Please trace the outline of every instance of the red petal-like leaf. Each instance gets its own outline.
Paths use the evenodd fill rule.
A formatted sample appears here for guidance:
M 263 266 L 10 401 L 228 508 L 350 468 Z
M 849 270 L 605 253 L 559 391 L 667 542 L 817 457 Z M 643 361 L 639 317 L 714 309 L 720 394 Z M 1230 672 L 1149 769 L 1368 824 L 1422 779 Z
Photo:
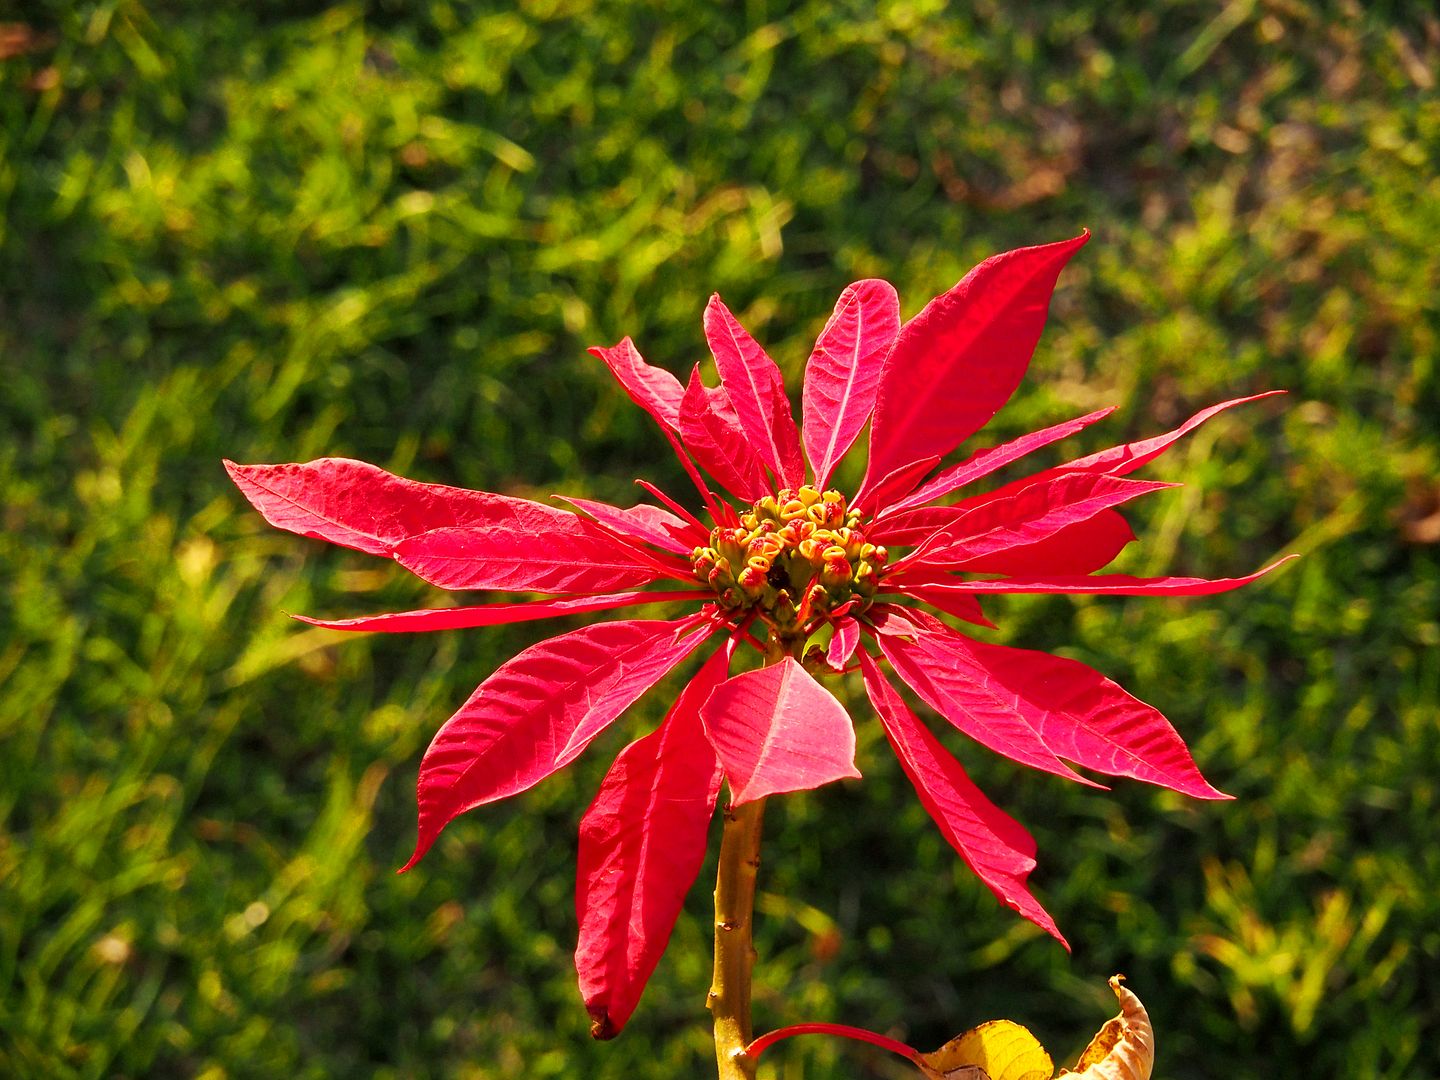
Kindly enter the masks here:
M 994 805 L 972 782 L 959 763 L 916 718 L 868 655 L 861 653 L 860 661 L 865 687 L 906 774 L 926 809 L 950 844 L 1000 902 L 1047 931 L 1070 949 L 1050 916 L 1030 892 L 1026 882 L 1035 865 L 1036 844 L 1025 828 Z
M 1008 690 L 1044 731 L 1047 745 L 1061 757 L 1109 775 L 1126 776 L 1167 787 L 1199 799 L 1228 799 L 1204 780 L 1180 736 L 1159 711 L 1134 698 L 1107 677 L 1078 662 L 1040 652 L 968 641 L 967 650 L 996 684 Z
M 637 587 L 668 576 L 684 580 L 683 570 L 660 570 L 648 556 L 622 544 L 578 516 L 563 513 L 564 531 L 531 532 L 505 528 L 440 528 L 400 542 L 393 553 L 397 562 L 429 583 L 450 590 L 491 589 L 518 592 L 567 593 L 597 592 Z
M 832 637 L 827 647 L 826 662 L 835 672 L 843 671 L 856 651 L 860 634 L 858 621 L 851 617 L 844 617 L 835 621 Z M 980 607 L 977 601 L 976 608 Z
M 896 573 L 905 567 L 910 572 L 934 569 L 969 568 L 972 561 L 1012 548 L 1039 543 L 1074 524 L 1144 494 L 1175 486 L 1160 482 L 1127 480 L 1102 474 L 1067 473 L 1031 484 L 1004 498 L 956 506 L 956 521 L 895 566 Z
M 938 584 L 928 583 L 921 587 L 929 592 L 950 595 L 966 594 L 1019 593 L 1118 595 L 1132 596 L 1149 595 L 1192 596 L 1217 594 L 1239 588 L 1256 580 L 1297 557 L 1289 555 L 1249 575 L 1235 578 L 1208 579 L 1188 577 L 1163 577 L 1147 578 L 1124 575 L 1087 575 L 1040 578 L 1029 577 L 998 580 L 977 580 Z M 906 592 L 915 595 L 917 590 L 907 587 Z
M 997 552 L 967 561 L 965 566 L 966 572 L 1011 574 L 1039 576 L 1085 574 L 1098 570 L 1112 562 L 1125 546 L 1137 539 L 1129 523 L 1117 510 L 1106 509 L 1090 518 L 1068 525 L 1043 540 Z
M 872 424 L 867 480 L 879 478 L 901 466 L 928 456 L 943 457 L 991 419 L 1019 385 L 1046 320 L 1051 295 L 1060 270 L 1089 237 L 1088 231 L 1071 240 L 1010 251 L 983 261 L 946 293 L 934 299 L 902 329 L 883 365 Z
M 797 431 L 781 374 L 774 362 L 735 318 L 717 295 L 712 295 L 704 315 L 705 333 L 723 385 L 745 431 L 761 461 L 768 465 L 782 487 L 799 488 L 804 482 L 804 465 Z
M 425 609 L 379 614 L 339 620 L 324 620 L 298 615 L 291 616 L 298 621 L 322 628 L 342 631 L 417 632 L 473 628 L 522 622 L 655 603 L 700 599 L 708 594 L 699 590 L 662 592 L 633 592 L 572 598 L 435 609 Z
M 815 345 L 805 371 L 802 407 L 804 443 L 817 487 L 824 490 L 835 467 L 871 416 L 882 362 L 900 329 L 900 312 L 897 292 L 887 281 L 866 278 L 845 288 Z
M 571 514 L 542 504 L 495 494 L 408 480 L 361 461 L 341 458 L 324 458 L 301 464 L 241 465 L 226 460 L 225 468 L 245 496 L 270 524 L 285 530 L 385 557 L 403 540 L 435 529 L 462 526 L 499 526 L 541 532 L 574 519 Z
M 886 515 L 926 504 L 986 476 L 1007 465 L 1045 446 L 1074 434 L 1109 415 L 1115 410 L 1112 406 L 1017 438 L 989 449 L 978 451 L 965 460 L 944 470 L 923 487 L 887 508 Z
M 1005 704 L 1005 711 L 1025 723 L 1054 755 L 1110 775 L 1126 776 L 1167 787 L 1196 798 L 1217 799 L 1229 798 L 1204 781 L 1181 737 L 1161 714 L 1086 665 L 1050 654 L 972 641 L 934 620 L 921 623 L 915 650 L 939 661 L 948 660 L 951 684 L 959 678 L 985 687 L 987 693 Z M 904 616 L 914 624 L 923 613 L 907 611 Z M 902 639 L 880 637 L 881 649 Z M 895 651 L 901 655 L 913 652 L 909 645 Z M 1019 761 L 1016 754 L 994 747 Z
M 689 522 L 665 509 L 642 503 L 630 508 L 618 508 L 602 502 L 566 496 L 559 496 L 602 524 L 635 540 L 650 544 L 672 553 L 689 556 L 695 546 L 708 541 L 708 532 L 699 532 Z M 690 536 L 689 544 L 680 537 Z
M 717 688 L 700 710 L 707 732 L 722 763 L 731 788 L 731 803 L 738 805 L 778 793 L 812 789 L 837 779 L 860 777 L 854 765 L 855 736 L 851 721 L 841 704 L 791 657 L 777 664 L 735 676 Z
M 768 492 L 770 486 L 749 435 L 739 420 L 724 389 L 704 387 L 697 365 L 687 385 L 681 411 L 681 429 L 684 442 L 701 466 L 726 489 L 743 500 L 754 502 Z
M 669 372 L 649 364 L 642 358 L 628 335 L 613 347 L 591 347 L 588 352 L 605 362 L 632 400 L 649 414 L 664 428 L 678 433 L 680 409 L 683 389 L 678 379 Z
M 723 648 L 706 663 L 680 695 L 662 726 L 624 749 L 615 761 L 581 823 L 577 873 L 576 908 L 579 931 L 575 962 L 583 999 L 592 1018 L 592 1036 L 603 1039 L 614 1037 L 624 1028 L 666 946 L 686 896 L 704 860 L 708 828 L 723 775 L 699 718 L 699 706 L 725 677 L 729 656 Z
M 920 610 L 877 605 L 870 608 L 880 648 L 896 672 L 917 695 L 961 731 L 995 751 L 1024 765 L 1093 786 L 1102 787 L 1070 769 L 1050 747 L 1032 712 L 1024 708 L 1006 688 L 996 686 L 966 647 L 976 644 Z
M 419 813 L 417 847 L 402 871 L 410 868 L 423 856 L 443 828 L 458 815 L 476 807 L 526 790 L 575 759 L 588 743 L 707 637 L 697 617 L 674 621 L 617 621 L 588 626 L 529 647 L 497 669 L 438 731 L 422 759 L 417 790 Z

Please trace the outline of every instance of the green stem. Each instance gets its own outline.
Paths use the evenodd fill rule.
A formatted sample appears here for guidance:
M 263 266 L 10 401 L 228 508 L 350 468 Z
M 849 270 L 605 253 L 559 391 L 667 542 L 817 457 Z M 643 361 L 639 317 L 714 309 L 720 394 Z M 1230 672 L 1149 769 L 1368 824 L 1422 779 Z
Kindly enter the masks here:
M 744 1051 L 751 1040 L 751 981 L 755 952 L 752 942 L 753 909 L 764 806 L 764 799 L 726 809 L 715 896 L 714 970 L 708 1005 L 712 1013 L 719 1080 L 755 1080 L 756 1061 Z

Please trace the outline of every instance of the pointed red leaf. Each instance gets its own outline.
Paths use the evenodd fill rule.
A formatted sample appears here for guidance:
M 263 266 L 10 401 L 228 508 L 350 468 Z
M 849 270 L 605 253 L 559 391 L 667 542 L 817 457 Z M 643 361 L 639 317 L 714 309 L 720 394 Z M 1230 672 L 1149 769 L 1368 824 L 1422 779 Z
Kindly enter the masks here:
M 919 622 L 916 649 L 938 663 L 948 661 L 951 683 L 960 678 L 983 687 L 1034 732 L 1053 755 L 1110 775 L 1125 776 L 1164 786 L 1196 798 L 1217 799 L 1229 798 L 1204 781 L 1181 737 L 1157 710 L 1133 697 L 1103 675 L 1078 662 L 1036 651 L 981 643 L 962 636 L 937 621 Z M 880 637 L 881 649 L 902 639 Z M 914 624 L 923 613 L 907 611 L 904 615 Z M 994 747 L 1019 761 L 1016 754 Z
M 588 626 L 529 647 L 497 669 L 438 731 L 422 759 L 417 788 L 419 811 L 417 848 L 402 870 L 409 869 L 423 856 L 443 828 L 458 815 L 476 807 L 526 790 L 575 759 L 588 743 L 709 636 L 700 627 L 700 616 L 676 621 L 617 621 Z
M 1050 915 L 1028 890 L 1027 879 L 1035 864 L 1036 845 L 1025 828 L 994 805 L 972 782 L 959 763 L 917 719 L 868 655 L 861 653 L 860 662 L 865 687 L 886 731 L 887 737 L 924 806 L 950 844 L 1000 902 L 1047 931 L 1069 949 Z
M 704 315 L 705 333 L 724 388 L 744 430 L 761 461 L 771 469 L 780 486 L 798 489 L 804 482 L 804 464 L 792 411 L 778 367 L 735 318 L 717 295 L 712 295 Z
M 1238 405 L 1278 395 L 1286 391 L 1270 391 L 1264 393 L 1223 402 L 1200 411 L 1179 427 L 1162 435 L 1109 448 L 1062 464 L 1033 475 L 1017 479 L 985 495 L 984 499 L 990 501 L 1004 499 L 1025 488 L 1069 474 L 1079 473 L 1100 474 L 1121 477 L 1135 471 L 1157 457 L 1182 437 L 1218 413 Z
M 899 676 L 920 698 L 962 732 L 991 749 L 1026 766 L 1058 775 L 1091 786 L 1102 787 L 1070 769 L 1049 746 L 1033 715 L 1018 703 L 1006 689 L 994 685 L 966 647 L 976 644 L 925 613 L 912 608 L 898 609 L 889 605 L 875 605 L 870 608 L 879 646 Z
M 397 562 L 429 583 L 450 590 L 490 589 L 517 592 L 567 593 L 593 592 L 637 587 L 668 576 L 684 581 L 684 570 L 660 570 L 650 558 L 618 541 L 574 514 L 562 513 L 564 531 L 531 532 L 508 528 L 457 528 L 437 529 L 402 541 L 393 552 Z
M 684 507 L 671 498 L 654 484 L 644 479 L 636 479 L 634 483 L 657 498 L 667 508 L 686 523 L 688 531 L 703 534 L 708 537 L 709 533 L 707 529 L 699 519 Z
M 987 423 L 1017 388 L 1043 329 L 1056 279 L 1069 258 L 1090 238 L 1087 232 L 1071 240 L 1010 251 L 983 261 L 946 293 L 934 299 L 902 329 L 883 365 L 872 424 L 867 480 L 881 477 L 901 466 L 928 456 L 944 456 Z
M 951 591 L 944 585 L 937 585 L 926 582 L 918 583 L 907 582 L 896 590 L 904 595 L 921 601 L 945 613 L 973 624 L 993 629 L 996 625 L 985 616 L 978 600 L 969 594 Z M 975 602 L 966 603 L 967 599 Z
M 300 615 L 290 616 L 298 621 L 322 628 L 342 631 L 417 632 L 485 627 L 655 603 L 702 599 L 708 593 L 698 590 L 662 592 L 630 592 L 606 595 L 435 609 L 423 609 L 336 620 L 323 620 Z
M 1122 476 L 1134 471 L 1156 458 L 1182 437 L 1219 413 L 1235 406 L 1287 393 L 1281 389 L 1221 402 L 1201 410 L 1177 428 L 1161 435 L 1109 448 L 1058 466 L 1056 470 L 1102 472 L 1115 476 Z
M 635 540 L 650 544 L 670 552 L 688 557 L 695 546 L 708 542 L 708 532 L 700 532 L 691 524 L 668 510 L 643 503 L 629 508 L 621 508 L 597 501 L 566 496 L 559 496 L 602 524 Z M 690 543 L 680 538 L 689 535 Z
M 679 432 L 680 403 L 684 390 L 677 378 L 666 370 L 650 365 L 642 357 L 628 336 L 612 347 L 593 347 L 588 350 L 591 354 L 604 361 L 631 399 L 654 418 L 663 428 L 673 432 Z
M 879 479 L 865 478 L 851 502 L 852 507 L 870 513 L 874 507 L 874 513 L 879 514 L 905 496 L 939 464 L 940 457 L 930 456 L 900 467 Z
M 741 499 L 753 502 L 769 491 L 770 486 L 751 440 L 740 422 L 724 389 L 707 387 L 702 383 L 698 364 L 692 371 L 682 403 L 681 428 L 683 441 L 699 464 L 724 488 Z
M 956 521 L 895 566 L 895 570 L 947 569 L 968 568 L 972 561 L 1012 548 L 1036 544 L 1074 524 L 1144 494 L 1175 486 L 1161 482 L 1128 480 L 1103 474 L 1067 473 L 1031 484 L 1003 498 L 956 506 Z
M 1239 588 L 1262 577 L 1298 556 L 1288 555 L 1246 577 L 1209 579 L 1187 577 L 1163 577 L 1147 578 L 1124 575 L 1085 575 L 1038 578 L 1028 576 L 997 580 L 974 580 L 949 582 L 942 584 L 926 584 L 921 587 L 929 592 L 950 595 L 966 594 L 1019 593 L 1118 595 L 1133 596 L 1150 595 L 1193 596 L 1217 594 Z M 906 592 L 915 596 L 917 589 L 907 587 Z
M 592 1035 L 603 1040 L 618 1035 L 628 1020 L 666 946 L 686 896 L 704 860 L 709 820 L 713 815 L 722 776 L 717 757 L 704 732 L 698 706 L 724 678 L 730 654 L 724 649 L 717 651 L 682 692 L 661 727 L 622 750 L 581 822 L 577 872 L 576 909 L 579 932 L 575 960 L 582 996 L 592 1020 Z
M 859 640 L 859 624 L 854 618 L 846 616 L 835 621 L 832 638 L 828 644 L 826 654 L 826 662 L 834 670 L 838 672 L 845 669 L 856 650 Z M 976 608 L 980 607 L 977 601 Z
M 1048 746 L 1061 757 L 1109 775 L 1126 776 L 1170 788 L 1193 797 L 1207 799 L 1229 799 L 1203 779 L 1181 737 L 1159 711 L 1133 697 L 1109 679 L 1080 662 L 1039 652 L 969 641 L 966 648 L 997 684 L 1010 691 L 1043 728 Z
M 305 463 L 270 465 L 240 465 L 226 460 L 225 467 L 243 494 L 269 523 L 281 529 L 389 558 L 395 546 L 407 538 L 435 529 L 459 526 L 487 527 L 497 525 L 539 532 L 574 519 L 572 514 L 534 502 L 490 493 L 408 480 L 364 462 L 345 458 L 324 458 Z
M 1085 574 L 1098 570 L 1112 562 L 1136 536 L 1128 521 L 1116 510 L 1106 509 L 1090 518 L 1070 524 L 1040 541 L 992 553 L 966 562 L 965 572 L 1011 574 L 1038 576 Z
M 805 370 L 802 409 L 804 442 L 817 488 L 825 488 L 835 467 L 871 416 L 882 362 L 900 329 L 899 295 L 887 281 L 866 278 L 845 288 L 815 345 Z
M 923 487 L 888 507 L 884 513 L 888 515 L 932 502 L 1052 443 L 1068 437 L 1111 414 L 1115 410 L 1112 406 L 1017 438 L 988 449 L 977 451 L 968 458 L 944 470 Z
M 680 406 L 683 396 L 683 389 L 678 379 L 669 372 L 646 363 L 627 336 L 613 348 L 593 347 L 588 352 L 604 361 L 631 398 L 656 420 L 676 456 L 707 506 L 713 506 L 714 499 L 679 442 Z
M 789 656 L 780 663 L 731 678 L 717 689 L 700 710 L 707 732 L 722 763 L 731 788 L 731 803 L 738 805 L 778 793 L 812 789 L 837 779 L 860 777 L 854 765 L 855 736 L 851 720 L 839 702 Z

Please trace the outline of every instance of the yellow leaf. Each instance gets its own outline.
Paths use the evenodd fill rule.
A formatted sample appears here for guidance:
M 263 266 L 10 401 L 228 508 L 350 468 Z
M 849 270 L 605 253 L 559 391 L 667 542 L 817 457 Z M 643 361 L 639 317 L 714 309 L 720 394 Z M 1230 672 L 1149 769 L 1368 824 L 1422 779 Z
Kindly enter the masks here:
M 996 1020 L 982 1024 L 950 1041 L 939 1049 L 922 1057 L 936 1080 L 1050 1080 L 1055 1070 L 1050 1056 L 1026 1028 L 1007 1020 Z
M 1149 1080 L 1153 1069 L 1155 1048 L 1153 1031 L 1147 1012 L 1137 996 L 1121 985 L 1122 976 L 1115 975 L 1108 982 L 1120 1003 L 1121 1014 L 1107 1022 L 1082 1054 L 1073 1071 L 1063 1069 L 1060 1075 L 1077 1080 Z

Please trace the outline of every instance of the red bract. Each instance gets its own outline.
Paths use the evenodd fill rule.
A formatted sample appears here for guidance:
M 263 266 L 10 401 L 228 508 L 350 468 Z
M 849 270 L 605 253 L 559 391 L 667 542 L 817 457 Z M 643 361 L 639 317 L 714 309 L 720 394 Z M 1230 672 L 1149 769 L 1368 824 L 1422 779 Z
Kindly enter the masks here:
M 976 641 L 915 604 L 978 626 L 990 626 L 978 599 L 989 592 L 1202 595 L 1238 587 L 1269 571 L 1221 580 L 1094 575 L 1135 537 L 1117 506 L 1172 485 L 1124 479 L 1201 421 L 1250 397 L 1211 406 L 1171 433 L 1092 454 L 978 495 L 963 490 L 1001 467 L 1104 418 L 1106 409 L 987 449 L 940 469 L 942 460 L 991 418 L 1019 384 L 1043 327 L 1056 277 L 1089 235 L 989 258 L 902 327 L 895 290 L 885 281 L 858 281 L 844 291 L 805 368 L 802 437 L 776 365 L 717 296 L 703 319 L 722 385 L 706 387 L 697 367 L 686 382 L 645 362 L 629 339 L 593 351 L 660 426 L 696 488 L 711 525 L 644 481 L 662 505 L 617 506 L 565 497 L 576 512 L 516 498 L 408 481 L 361 462 L 327 458 L 301 465 L 226 465 L 242 492 L 274 526 L 390 558 L 441 589 L 544 593 L 550 598 L 306 622 L 341 630 L 437 631 L 688 600 L 699 609 L 673 621 L 627 620 L 587 626 L 534 645 L 498 668 L 436 734 L 420 766 L 418 860 L 457 814 L 527 789 L 573 760 L 638 698 L 713 637 L 722 640 L 656 731 L 623 750 L 582 823 L 577 895 L 580 986 L 600 1037 L 623 1028 L 666 942 L 700 864 L 722 774 L 734 805 L 855 776 L 853 722 L 822 680 L 857 669 L 906 774 L 948 841 L 999 900 L 1064 941 L 1025 882 L 1035 863 L 1030 835 L 985 798 L 880 671 L 882 657 L 917 696 L 963 733 L 1019 763 L 1098 787 L 1070 766 L 1147 781 L 1200 798 L 1225 798 L 1202 778 L 1182 739 L 1160 713 L 1076 661 Z M 869 462 L 854 498 L 828 487 L 836 465 L 869 423 Z M 736 659 L 753 646 L 765 667 Z

